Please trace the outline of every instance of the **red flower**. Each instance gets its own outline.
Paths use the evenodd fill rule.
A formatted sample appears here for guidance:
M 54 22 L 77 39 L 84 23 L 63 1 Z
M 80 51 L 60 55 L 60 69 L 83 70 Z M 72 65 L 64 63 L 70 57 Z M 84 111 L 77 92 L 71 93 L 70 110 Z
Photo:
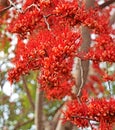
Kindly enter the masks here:
M 71 73 L 73 64 L 73 60 L 76 55 L 76 51 L 80 44 L 76 44 L 76 39 L 79 39 L 79 34 L 71 31 L 69 28 L 62 29 L 58 28 L 53 29 L 55 30 L 49 31 L 45 30 L 38 33 L 37 35 L 30 39 L 30 40 L 27 44 L 23 44 L 21 43 L 17 51 L 17 54 L 15 58 L 14 57 L 14 62 L 16 66 L 16 68 L 15 68 L 9 72 L 9 78 L 8 78 L 11 82 L 14 80 L 19 80 L 20 75 L 26 74 L 31 70 L 40 70 L 40 74 L 39 81 L 41 83 L 41 87 L 45 92 L 48 97 L 53 98 L 61 98 L 65 96 L 66 95 L 70 95 L 71 93 L 71 89 L 74 83 L 74 81 Z
M 112 37 L 106 34 L 104 34 L 99 36 L 98 36 L 95 41 L 96 41 L 96 44 L 91 48 L 90 49 L 88 53 L 87 53 L 85 57 L 86 59 L 90 59 L 96 61 L 105 61 L 114 62 L 115 60 L 115 52 L 114 54 L 115 47 L 113 39 L 111 38 Z
M 35 7 L 31 7 L 31 8 L 26 11 L 27 12 L 21 13 L 19 14 L 16 20 L 15 20 L 10 24 L 9 29 L 10 32 L 15 33 L 24 34 L 22 35 L 27 34 L 27 32 L 32 32 L 36 27 L 38 22 L 41 20 L 42 16 L 40 13 L 40 11 Z
M 99 130 L 112 130 L 112 126 L 114 122 L 115 124 L 115 99 L 112 98 L 108 100 L 103 98 L 104 99 L 93 99 L 89 102 L 85 103 L 79 102 L 77 100 L 71 101 L 67 104 L 67 111 L 65 113 L 65 119 L 70 121 L 75 124 L 79 127 L 85 128 L 83 127 L 89 127 L 91 124 L 91 127 L 95 127 L 95 124 L 94 124 L 89 121 L 94 121 L 99 123 Z

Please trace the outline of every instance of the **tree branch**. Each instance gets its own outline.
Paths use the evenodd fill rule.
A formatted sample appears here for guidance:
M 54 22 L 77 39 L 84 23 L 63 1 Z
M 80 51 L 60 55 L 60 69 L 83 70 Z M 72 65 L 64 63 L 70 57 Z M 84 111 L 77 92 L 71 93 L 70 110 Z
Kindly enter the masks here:
M 6 4 L 2 5 L 4 6 L 4 8 L 0 10 L 0 15 L 4 14 L 6 11 L 13 7 L 17 10 L 18 10 L 18 12 L 22 13 L 22 11 L 16 7 L 15 3 L 13 2 L 11 1 L 13 0 L 8 0 L 10 4 L 11 5 Z M 2 0 L 3 2 L 5 1 L 3 0 Z
M 55 130 L 72 130 L 73 126 L 74 125 L 70 122 L 66 122 L 65 124 L 63 124 L 63 120 L 62 119 L 64 118 L 64 114 L 62 113 L 61 113 L 60 117 L 60 121 L 59 119 Z M 62 111 L 65 111 L 66 109 L 66 105 L 63 105 Z
M 19 9 L 17 7 L 13 1 L 12 0 L 8 0 L 11 6 L 15 8 L 18 12 L 22 13 L 23 12 Z
M 115 12 L 114 12 L 110 19 L 110 26 L 115 23 Z
M 27 124 L 32 122 L 33 120 L 34 122 L 34 118 L 31 119 L 25 122 L 20 123 L 18 122 L 14 129 L 15 130 L 19 130 L 19 128 Z
M 39 85 L 36 91 L 36 96 L 35 109 L 35 118 L 36 130 L 43 130 L 43 91 L 40 90 L 40 86 Z
M 59 118 L 62 112 L 61 111 L 64 105 L 64 103 L 62 104 L 61 105 L 57 110 L 53 118 L 51 123 L 52 125 L 52 130 L 55 130 L 59 120 Z
M 8 6 L 4 8 L 1 10 L 0 11 L 0 15 L 4 14 L 4 13 L 12 7 L 14 6 L 11 5 L 9 6 Z
M 108 1 L 107 1 L 99 6 L 101 8 L 105 8 L 106 6 L 110 6 L 109 5 L 114 3 L 115 1 L 115 0 L 110 0 Z
M 79 97 L 81 93 L 84 83 L 85 83 L 84 78 L 84 73 L 81 59 L 79 59 L 79 63 L 80 71 L 80 79 L 81 79 L 79 87 L 77 94 L 77 97 Z M 85 63 L 84 62 L 84 64 L 85 64 Z M 87 69 L 86 68 L 86 70 L 87 70 Z
M 33 110 L 35 109 L 35 106 L 31 96 L 30 92 L 26 83 L 26 81 L 24 77 L 25 76 L 22 76 L 23 86 L 25 90 L 29 101 Z
M 77 59 L 76 72 L 76 77 L 75 75 L 76 83 L 76 88 L 74 89 L 74 93 L 77 94 L 78 100 L 81 95 L 81 92 L 83 87 L 86 82 L 88 74 L 89 68 L 89 61 L 86 61 Z M 81 26 L 83 27 L 81 27 L 82 37 L 82 43 L 80 48 L 79 51 L 83 52 L 87 52 L 90 46 L 91 40 L 90 33 L 90 29 L 89 31 L 88 27 Z M 93 0 L 85 0 L 86 5 L 86 9 L 90 9 L 89 8 L 94 6 L 94 2 L 96 1 Z

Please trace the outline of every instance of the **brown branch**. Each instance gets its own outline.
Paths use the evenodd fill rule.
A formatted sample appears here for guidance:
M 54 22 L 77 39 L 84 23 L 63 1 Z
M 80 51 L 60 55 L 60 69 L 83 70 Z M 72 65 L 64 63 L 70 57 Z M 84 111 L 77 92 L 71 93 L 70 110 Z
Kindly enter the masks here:
M 47 20 L 45 15 L 43 15 L 44 21 L 47 26 L 47 28 L 50 32 L 51 30 L 50 26 Z
M 52 130 L 55 130 L 59 120 L 60 116 L 62 112 L 61 111 L 64 105 L 64 103 L 62 104 L 61 105 L 57 110 L 55 113 L 55 114 L 51 122 L 52 128 Z
M 80 97 L 81 92 L 84 84 L 85 82 L 84 78 L 87 78 L 85 77 L 87 76 L 84 77 L 84 72 L 82 64 L 82 61 L 83 60 L 79 59 L 79 63 L 80 75 L 80 81 L 81 79 L 79 87 L 77 94 L 77 97 Z M 86 60 L 83 64 L 84 66 L 86 63 L 85 64 Z M 86 70 L 87 72 L 88 67 Z
M 89 68 L 89 61 L 83 60 L 82 60 L 78 58 L 77 60 L 76 69 L 76 77 L 75 75 L 76 83 L 76 87 L 74 91 L 75 94 L 77 94 L 78 100 L 81 95 L 81 92 L 83 87 L 86 82 L 88 74 Z M 79 51 L 83 52 L 87 52 L 90 46 L 91 40 L 90 33 L 90 29 L 89 31 L 88 27 L 81 26 L 83 27 L 81 27 L 82 37 L 82 43 L 80 47 Z M 86 9 L 90 9 L 89 8 L 94 6 L 94 2 L 96 1 L 93 0 L 85 0 L 86 5 Z
M 36 91 L 36 96 L 35 109 L 35 118 L 36 130 L 43 130 L 43 91 L 40 90 L 40 86 L 38 86 L 38 89 Z
M 34 122 L 34 118 L 31 119 L 25 122 L 20 123 L 18 122 L 14 129 L 15 130 L 19 130 L 19 128 L 27 124 L 32 122 L 33 120 Z
M 55 130 L 72 130 L 73 126 L 74 125 L 70 122 L 66 122 L 65 124 L 63 124 L 63 120 L 62 119 L 64 118 L 64 114 L 62 113 L 61 113 L 60 118 L 60 120 L 58 120 L 57 125 Z M 66 105 L 63 105 L 62 111 L 65 111 L 66 109 Z
M 52 130 L 72 130 L 73 129 L 74 124 L 72 124 L 71 122 L 68 121 L 66 123 L 63 124 L 63 120 L 62 119 L 64 118 L 64 113 L 63 113 L 64 111 L 66 111 L 67 108 L 67 106 L 66 106 L 66 102 L 64 104 L 62 104 L 62 106 L 60 106 L 60 110 L 59 110 L 59 113 L 58 113 L 59 115 L 58 116 L 59 116 L 59 119 L 57 119 L 58 121 L 56 121 L 56 126 L 55 126 L 55 129 L 52 129 Z M 67 97 L 67 101 L 71 100 L 71 98 L 69 96 Z M 63 111 L 63 112 L 62 111 Z M 61 112 L 61 113 L 60 113 Z
M 35 106 L 33 101 L 29 90 L 25 79 L 24 76 L 22 76 L 23 86 L 25 90 L 29 101 L 33 110 L 35 109 Z
M 10 4 L 11 5 L 6 4 L 2 5 L 4 6 L 4 8 L 0 10 L 0 15 L 2 15 L 8 10 L 13 7 L 17 10 L 18 10 L 18 12 L 22 13 L 22 11 L 16 7 L 15 3 L 11 0 L 8 0 Z M 3 1 L 5 0 L 1 0 Z
M 110 0 L 108 1 L 107 1 L 99 6 L 101 8 L 105 8 L 106 6 L 110 6 L 109 5 L 114 3 L 115 1 L 115 0 Z
M 74 118 L 85 119 L 91 121 L 96 121 L 98 120 L 88 117 L 80 116 L 76 115 L 72 115 L 71 118 L 74 119 Z
M 110 26 L 115 23 L 115 12 L 114 12 L 110 19 Z
M 53 122 L 57 121 L 58 118 L 61 112 L 62 107 L 63 109 L 64 103 L 62 103 L 58 109 L 56 111 L 54 116 L 52 120 Z
M 4 8 L 1 10 L 0 11 L 0 15 L 4 14 L 4 13 L 12 7 L 14 6 L 11 5 L 9 6 L 8 6 Z

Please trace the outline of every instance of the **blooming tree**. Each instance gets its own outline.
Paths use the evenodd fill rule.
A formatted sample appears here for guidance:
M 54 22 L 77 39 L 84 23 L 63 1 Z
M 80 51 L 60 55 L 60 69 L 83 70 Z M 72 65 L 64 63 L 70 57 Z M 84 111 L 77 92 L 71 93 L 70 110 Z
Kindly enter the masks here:
M 62 111 L 62 116 L 64 122 L 68 121 L 75 125 L 79 128 L 89 128 L 89 127 L 93 130 L 113 130 L 115 121 L 115 101 L 114 96 L 112 93 L 112 84 L 115 79 L 115 73 L 113 69 L 115 60 L 115 42 L 114 35 L 115 31 L 113 25 L 115 20 L 114 15 L 114 0 L 104 1 L 104 3 L 100 4 L 100 0 L 83 1 L 81 0 L 36 0 L 14 1 L 8 0 L 7 4 L 1 8 L 1 15 L 4 19 L 0 20 L 2 25 L 5 21 L 7 24 L 6 31 L 12 34 L 16 34 L 18 41 L 15 50 L 15 56 L 12 60 L 14 67 L 8 71 L 8 79 L 12 84 L 19 81 L 21 77 L 24 77 L 25 75 L 29 75 L 30 71 L 38 71 L 38 76 L 36 77 L 39 84 L 38 91 L 46 96 L 50 100 L 65 100 Z M 43 121 L 41 115 L 37 124 L 39 130 L 43 128 L 39 125 L 39 121 Z M 9 12 L 6 17 L 3 17 L 6 11 Z M 62 126 L 58 128 L 55 130 L 62 130 Z M 39 97 L 39 103 L 42 102 L 40 95 Z M 20 9 L 18 5 L 22 4 Z M 37 111 L 41 111 L 38 108 Z M 73 127 L 69 127 L 70 130 Z

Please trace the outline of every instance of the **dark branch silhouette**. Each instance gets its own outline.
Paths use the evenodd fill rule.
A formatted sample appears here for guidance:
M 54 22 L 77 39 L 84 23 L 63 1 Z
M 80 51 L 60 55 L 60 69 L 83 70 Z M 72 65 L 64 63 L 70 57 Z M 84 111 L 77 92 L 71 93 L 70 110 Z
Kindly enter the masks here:
M 115 0 L 110 0 L 100 5 L 100 8 L 105 8 L 106 6 L 110 6 L 109 5 L 114 3 L 115 1 Z
M 0 15 L 4 14 L 4 13 L 12 7 L 13 7 L 13 5 L 9 5 L 11 6 L 8 6 L 4 8 L 1 10 L 0 11 Z

